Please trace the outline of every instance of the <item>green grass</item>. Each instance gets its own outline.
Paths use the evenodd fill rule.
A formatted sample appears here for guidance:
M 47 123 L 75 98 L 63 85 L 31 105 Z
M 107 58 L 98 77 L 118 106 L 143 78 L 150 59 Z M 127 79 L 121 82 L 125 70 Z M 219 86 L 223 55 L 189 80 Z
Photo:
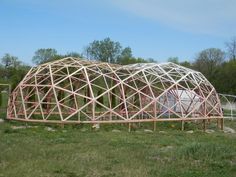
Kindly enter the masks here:
M 157 124 L 158 130 L 153 133 L 149 133 L 142 131 L 146 128 L 151 129 L 152 124 L 143 124 L 137 129 L 137 123 L 129 134 L 127 126 L 117 125 L 102 125 L 100 130 L 96 131 L 92 130 L 89 126 L 70 126 L 68 125 L 63 128 L 55 125 L 51 126 L 56 132 L 47 131 L 42 123 L 36 127 L 29 127 L 25 129 L 12 130 L 12 126 L 26 125 L 16 122 L 5 122 L 0 125 L 0 176 L 6 177 L 43 176 L 68 177 L 101 176 L 105 177 L 116 176 L 121 177 L 128 176 L 133 177 L 137 176 L 170 177 L 192 177 L 196 176 L 207 177 L 231 177 L 236 176 L 236 134 L 226 134 L 218 130 L 215 133 L 209 134 L 202 132 L 199 125 L 192 123 L 186 125 L 187 130 L 193 129 L 194 133 L 190 134 L 185 131 L 179 131 L 180 123 L 161 123 Z M 231 127 L 236 127 L 236 121 L 229 121 L 224 124 Z M 122 132 L 112 132 L 112 129 L 118 129 Z M 215 125 L 210 126 L 216 130 Z M 165 131 L 160 134 L 160 130 Z

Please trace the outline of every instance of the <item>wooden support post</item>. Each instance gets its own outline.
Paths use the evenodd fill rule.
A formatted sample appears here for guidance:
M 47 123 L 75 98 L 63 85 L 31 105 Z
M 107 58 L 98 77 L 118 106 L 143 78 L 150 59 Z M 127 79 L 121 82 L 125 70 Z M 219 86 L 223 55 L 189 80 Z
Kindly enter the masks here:
M 206 129 L 206 121 L 207 120 L 203 119 L 203 130 L 205 133 Z
M 221 121 L 220 126 L 222 127 L 220 127 L 222 131 L 224 128 L 224 118 L 221 118 L 220 121 Z
M 78 113 L 78 121 L 80 121 L 80 110 Z
M 184 125 L 185 123 L 183 119 L 181 122 L 182 126 L 181 124 L 181 130 L 184 131 Z
M 131 132 L 131 123 L 129 123 L 128 126 L 128 131 Z
M 156 131 L 156 121 L 153 122 L 154 124 L 153 130 Z

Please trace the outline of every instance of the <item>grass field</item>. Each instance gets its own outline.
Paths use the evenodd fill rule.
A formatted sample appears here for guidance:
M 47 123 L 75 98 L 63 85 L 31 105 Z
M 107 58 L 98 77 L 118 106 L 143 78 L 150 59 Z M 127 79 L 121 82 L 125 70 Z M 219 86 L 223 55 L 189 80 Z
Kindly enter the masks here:
M 26 126 L 17 122 L 5 122 L 0 124 L 0 176 L 5 177 L 21 177 L 28 176 L 57 177 L 101 176 L 106 177 L 115 176 L 126 177 L 124 176 L 136 177 L 152 176 L 159 177 L 178 177 L 182 176 L 187 177 L 232 177 L 236 176 L 236 134 L 230 134 L 224 133 L 219 130 L 212 124 L 207 128 L 215 129 L 214 133 L 206 133 L 201 131 L 201 126 L 193 123 L 186 125 L 186 130 L 181 132 L 179 123 L 159 123 L 157 131 L 152 133 L 143 131 L 147 128 L 151 129 L 152 124 L 145 124 L 129 133 L 127 127 L 119 125 L 108 126 L 103 126 L 97 131 L 92 130 L 89 126 L 66 126 L 62 128 L 58 126 L 32 125 L 26 128 L 13 129 L 15 127 Z M 227 121 L 226 126 L 236 129 L 236 121 Z M 121 132 L 113 132 L 114 129 L 119 129 Z M 187 133 L 188 130 L 193 130 L 193 133 Z

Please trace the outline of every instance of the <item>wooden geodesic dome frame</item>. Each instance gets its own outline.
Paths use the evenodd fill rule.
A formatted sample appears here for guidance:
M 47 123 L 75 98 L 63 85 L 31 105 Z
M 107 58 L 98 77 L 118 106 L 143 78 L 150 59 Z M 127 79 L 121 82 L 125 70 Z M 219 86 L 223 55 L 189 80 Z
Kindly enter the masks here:
M 107 63 L 83 60 L 70 57 L 33 67 L 15 89 L 10 96 L 8 108 L 8 119 L 35 122 L 64 123 L 127 123 L 136 122 L 190 120 L 201 119 L 222 118 L 222 111 L 220 101 L 217 92 L 211 84 L 201 73 L 178 65 L 173 63 L 164 63 L 160 64 L 152 63 L 135 64 L 122 66 Z

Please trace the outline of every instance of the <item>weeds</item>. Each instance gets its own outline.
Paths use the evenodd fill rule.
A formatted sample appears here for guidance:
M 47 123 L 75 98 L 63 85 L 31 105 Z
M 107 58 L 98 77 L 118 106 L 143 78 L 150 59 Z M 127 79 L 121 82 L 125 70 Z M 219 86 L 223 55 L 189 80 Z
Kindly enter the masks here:
M 57 177 L 69 176 L 73 177 L 82 176 L 131 176 L 180 177 L 178 176 L 191 177 L 197 176 L 206 177 L 227 177 L 236 176 L 236 143 L 234 134 L 225 134 L 219 131 L 209 134 L 199 131 L 198 126 L 193 124 L 186 125 L 188 129 L 193 129 L 195 133 L 189 134 L 184 131 L 179 131 L 179 123 L 174 123 L 175 127 L 170 123 L 166 124 L 162 123 L 158 124 L 158 131 L 151 133 L 147 133 L 142 130 L 147 129 L 152 129 L 153 124 L 146 124 L 136 125 L 137 129 L 129 133 L 126 125 L 102 125 L 98 131 L 92 130 L 88 125 L 80 126 L 74 126 L 67 125 L 63 128 L 55 125 L 50 127 L 56 131 L 51 131 L 42 124 L 36 125 L 30 124 L 21 129 L 12 129 L 12 126 L 26 126 L 17 122 L 5 122 L 0 125 L 0 176 L 53 176 Z M 226 122 L 227 126 L 235 127 L 236 122 Z M 112 132 L 113 129 L 121 130 L 118 132 Z M 159 133 L 159 129 L 165 131 L 165 133 Z

